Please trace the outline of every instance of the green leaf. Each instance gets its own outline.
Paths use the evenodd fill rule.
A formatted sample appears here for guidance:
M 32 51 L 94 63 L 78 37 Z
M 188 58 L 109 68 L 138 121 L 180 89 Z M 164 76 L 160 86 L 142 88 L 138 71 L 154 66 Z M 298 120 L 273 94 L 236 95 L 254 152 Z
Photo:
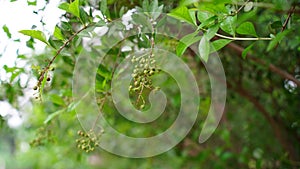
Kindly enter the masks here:
M 79 19 L 80 17 L 80 13 L 79 4 L 79 0 L 77 0 L 73 1 L 73 2 L 69 4 L 65 2 L 59 5 L 58 8 L 64 10 L 69 13 L 73 14 L 73 15 L 78 17 Z
M 255 45 L 254 44 L 253 42 L 252 44 L 248 46 L 248 47 L 243 50 L 242 54 L 242 58 L 245 59 L 246 59 L 246 57 L 251 48 Z
M 62 113 L 66 111 L 66 109 L 63 109 L 59 110 L 47 116 L 46 121 L 45 119 L 44 124 L 47 124 L 48 123 L 54 118 Z
M 210 27 L 210 26 L 215 24 L 216 19 L 218 19 L 218 17 L 214 15 L 214 16 L 211 17 L 205 20 L 198 26 L 198 30 L 199 30 L 205 27 Z
M 71 4 L 70 2 L 69 9 L 70 13 L 71 13 L 79 18 L 80 18 L 79 2 L 79 1 L 80 0 L 77 0 L 73 1 Z
M 81 19 L 83 23 L 89 23 L 90 21 L 89 15 L 87 13 L 83 8 L 80 8 L 80 19 Z
M 217 24 L 215 25 L 211 26 L 213 27 L 207 28 L 209 29 L 205 32 L 206 36 L 208 39 L 209 40 L 213 38 L 219 29 L 219 25 Z
M 220 40 L 216 40 L 211 43 L 212 47 L 211 51 L 210 52 L 210 53 L 215 52 L 221 49 L 225 46 L 231 42 L 232 42 L 232 40 L 224 39 L 218 39 Z
M 157 10 L 158 6 L 158 0 L 152 0 L 151 6 L 150 7 L 150 11 L 148 12 L 155 12 Z
M 36 30 L 20 30 L 22 31 L 18 31 L 23 34 L 31 37 L 35 39 L 37 39 L 43 42 L 48 45 L 49 45 L 46 39 L 46 37 L 43 32 Z
M 70 13 L 69 8 L 69 4 L 65 2 L 63 3 L 61 3 L 58 7 L 58 8 Z
M 149 11 L 149 6 L 150 8 L 149 1 L 147 0 L 143 0 L 142 7 L 144 11 Z
M 111 73 L 104 65 L 100 64 L 98 68 L 97 73 L 98 74 L 106 79 L 111 79 Z
M 101 2 L 100 9 L 103 14 L 105 14 L 107 10 L 107 0 L 101 0 Z
M 60 40 L 64 40 L 65 39 L 59 27 L 55 26 L 54 33 L 54 35 L 53 36 L 58 39 Z
M 66 112 L 69 112 L 67 113 L 74 111 L 76 107 L 77 107 L 80 102 L 81 101 L 76 101 L 78 102 L 73 102 L 68 105 Z
M 275 29 L 278 28 L 282 28 L 282 24 L 281 21 L 276 21 L 271 24 L 271 28 Z
M 48 74 L 47 71 L 44 75 L 43 81 L 42 81 L 39 92 L 40 92 L 40 95 L 42 98 L 43 94 L 44 88 L 47 81 L 47 78 Z
M 180 2 L 180 6 L 186 6 L 191 4 L 194 3 L 198 2 L 200 0 L 181 0 Z
M 254 25 L 250 22 L 245 22 L 243 23 L 238 27 L 236 31 L 237 31 L 237 33 L 245 35 L 251 35 L 257 37 L 257 34 L 255 30 Z
M 214 16 L 214 15 L 208 12 L 204 11 L 198 11 L 197 13 L 197 17 L 198 19 L 201 23 Z
M 180 41 L 176 48 L 176 53 L 178 56 L 182 56 L 185 51 L 188 47 L 201 39 L 201 36 L 197 36 L 198 32 L 194 32 L 194 33 L 189 34 L 183 37 Z
M 237 16 L 229 16 L 220 24 L 220 28 L 227 33 L 231 35 L 235 36 L 235 32 L 236 26 Z
M 290 32 L 291 32 L 291 29 L 288 29 L 284 31 L 277 34 L 274 39 L 270 42 L 267 48 L 267 51 L 269 51 L 273 49 L 278 43 L 280 43 L 281 40 Z
M 205 34 L 201 39 L 200 43 L 199 44 L 199 53 L 201 58 L 206 62 L 208 61 L 208 59 L 210 51 L 210 44 L 208 39 Z
M 52 102 L 58 105 L 65 106 L 65 102 L 61 97 L 56 94 L 53 94 L 49 96 L 49 98 L 51 101 Z
M 3 30 L 6 34 L 9 39 L 12 37 L 8 27 L 5 25 L 2 27 Z
M 29 6 L 36 6 L 37 2 L 37 0 L 31 1 L 27 0 L 28 7 Z
M 177 8 L 172 11 L 168 15 L 177 19 L 182 20 L 193 25 L 197 25 L 196 22 L 195 17 L 192 16 L 196 14 L 195 13 L 194 11 L 188 11 L 190 10 L 187 7 L 183 6 Z

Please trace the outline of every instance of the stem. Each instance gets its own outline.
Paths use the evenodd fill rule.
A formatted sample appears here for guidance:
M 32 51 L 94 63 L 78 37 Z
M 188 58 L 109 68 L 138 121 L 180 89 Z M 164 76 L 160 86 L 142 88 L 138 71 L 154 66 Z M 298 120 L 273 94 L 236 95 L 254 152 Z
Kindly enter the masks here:
M 246 57 L 258 64 L 266 67 L 272 72 L 276 73 L 276 74 L 285 79 L 287 79 L 294 82 L 299 88 L 300 84 L 300 81 L 297 79 L 291 74 L 290 74 L 284 70 L 283 70 L 275 65 L 274 64 L 265 62 L 265 61 L 258 58 L 248 53 Z M 228 47 L 232 49 L 240 55 L 241 55 L 244 49 L 240 46 L 236 44 L 232 43 L 230 43 L 229 42 Z
M 272 38 L 264 37 L 253 38 L 249 38 L 235 37 L 231 37 L 223 35 L 216 33 L 215 35 L 222 38 L 227 39 L 234 40 L 249 41 L 265 40 L 272 40 Z
M 74 38 L 76 36 L 81 32 L 87 28 L 89 27 L 89 25 L 85 25 L 85 26 L 76 32 L 61 46 L 57 51 L 55 55 L 50 61 L 44 69 L 40 74 L 40 76 L 38 80 L 37 87 L 41 87 L 40 86 L 45 77 L 46 72 L 50 69 L 50 67 L 53 63 L 57 57 L 62 51 Z
M 99 119 L 101 114 L 101 110 L 102 110 L 107 97 L 107 94 L 106 94 L 103 99 L 101 103 L 99 108 L 99 112 L 95 120 L 91 129 L 93 131 L 95 129 L 97 122 Z
M 236 14 L 240 12 L 249 1 L 250 0 L 247 0 L 236 12 Z

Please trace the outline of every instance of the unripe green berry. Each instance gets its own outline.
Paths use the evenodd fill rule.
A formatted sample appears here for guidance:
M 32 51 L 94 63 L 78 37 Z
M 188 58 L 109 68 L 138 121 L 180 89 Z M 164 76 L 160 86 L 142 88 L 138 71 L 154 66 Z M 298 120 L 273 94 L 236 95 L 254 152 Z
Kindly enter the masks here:
M 134 83 L 135 86 L 138 86 L 139 84 L 138 80 L 137 82 L 136 80 Z

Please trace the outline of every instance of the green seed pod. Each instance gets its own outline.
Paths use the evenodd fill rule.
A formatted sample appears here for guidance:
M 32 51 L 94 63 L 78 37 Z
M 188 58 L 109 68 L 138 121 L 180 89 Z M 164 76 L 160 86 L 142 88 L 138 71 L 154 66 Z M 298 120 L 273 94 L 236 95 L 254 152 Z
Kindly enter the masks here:
M 143 103 L 140 107 L 140 109 L 143 109 L 145 106 Z

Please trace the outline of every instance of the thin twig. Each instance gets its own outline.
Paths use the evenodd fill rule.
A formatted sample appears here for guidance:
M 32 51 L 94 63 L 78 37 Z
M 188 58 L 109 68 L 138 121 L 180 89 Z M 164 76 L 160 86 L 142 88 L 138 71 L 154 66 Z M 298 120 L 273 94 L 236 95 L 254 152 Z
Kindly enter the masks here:
M 282 27 L 281 32 L 283 32 L 285 30 L 290 19 L 295 10 L 295 7 L 297 6 L 292 6 L 288 13 L 287 19 L 285 21 Z
M 284 70 L 283 70 L 275 65 L 271 63 L 267 63 L 267 62 L 252 55 L 248 53 L 246 57 L 253 61 L 261 65 L 268 67 L 269 70 L 275 73 L 285 79 L 287 79 L 294 82 L 297 86 L 300 86 L 300 81 L 297 79 L 295 77 Z M 244 50 L 242 47 L 234 43 L 229 43 L 228 46 L 229 48 L 234 49 L 234 51 L 241 55 Z
M 101 103 L 99 107 L 99 113 L 98 113 L 96 118 L 91 129 L 92 132 L 94 130 L 99 119 L 101 114 L 101 112 L 103 108 L 105 102 L 108 94 L 105 94 L 104 98 L 101 100 Z
M 226 39 L 235 40 L 250 41 L 265 40 L 272 40 L 272 38 L 264 37 L 253 38 L 249 38 L 235 37 L 231 37 L 223 35 L 216 33 L 215 35 L 222 38 Z
M 89 27 L 89 25 L 85 25 L 85 26 L 76 32 L 61 46 L 57 51 L 54 57 L 49 61 L 47 65 L 40 74 L 40 76 L 38 80 L 37 87 L 41 87 L 40 86 L 45 77 L 46 72 L 48 71 L 53 63 L 57 57 L 62 51 L 74 38 L 76 36 L 81 32 L 87 28 Z
M 244 6 L 251 0 L 248 0 L 234 13 L 237 14 L 244 8 Z

